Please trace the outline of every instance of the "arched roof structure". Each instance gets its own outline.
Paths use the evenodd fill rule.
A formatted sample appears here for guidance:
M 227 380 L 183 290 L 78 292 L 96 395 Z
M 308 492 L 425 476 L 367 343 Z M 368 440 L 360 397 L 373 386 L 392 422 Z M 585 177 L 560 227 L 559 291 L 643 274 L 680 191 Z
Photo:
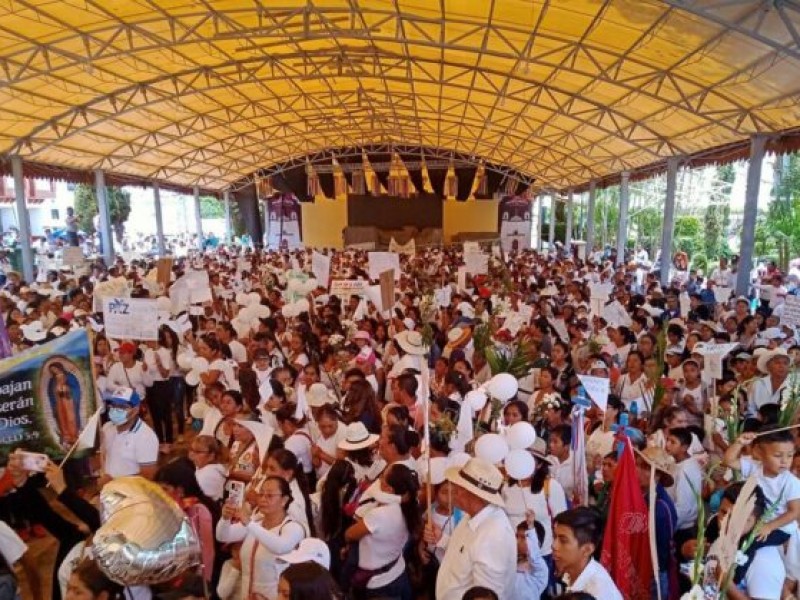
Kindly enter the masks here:
M 560 189 L 659 163 L 669 156 L 686 155 L 746 140 L 751 133 L 791 130 L 800 124 L 800 14 L 797 0 L 128 0 L 0 0 L 0 154 L 22 156 L 25 161 L 84 171 L 97 168 L 121 176 L 221 191 L 262 168 L 331 148 L 393 143 L 443 148 L 510 167 L 536 179 L 538 185 Z

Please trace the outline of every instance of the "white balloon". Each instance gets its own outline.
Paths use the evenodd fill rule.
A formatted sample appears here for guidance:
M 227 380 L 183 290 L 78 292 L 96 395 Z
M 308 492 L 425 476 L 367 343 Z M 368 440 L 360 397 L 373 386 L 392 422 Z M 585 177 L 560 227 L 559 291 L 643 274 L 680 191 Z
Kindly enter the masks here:
M 483 459 L 492 464 L 498 464 L 503 461 L 509 451 L 508 445 L 505 439 L 497 433 L 489 433 L 481 436 L 477 441 L 475 445 L 475 456 Z
M 517 379 L 512 375 L 508 373 L 499 373 L 493 377 L 488 383 L 487 388 L 489 393 L 492 397 L 504 402 L 514 397 L 517 393 L 519 386 Z
M 192 362 L 191 366 L 191 370 L 198 372 L 203 372 L 207 370 L 209 366 L 208 362 L 205 358 L 199 357 L 195 357 Z
M 261 304 L 256 304 L 254 310 L 255 316 L 259 319 L 263 319 L 267 318 L 271 316 L 271 312 L 268 306 Z
M 510 426 L 505 433 L 506 440 L 511 450 L 523 450 L 532 446 L 536 439 L 536 432 L 533 426 L 529 422 L 521 421 Z
M 464 452 L 452 452 L 447 458 L 449 468 L 450 467 L 456 467 L 461 468 L 469 461 L 471 457 L 468 453 Z
M 309 301 L 305 298 L 301 298 L 294 303 L 295 309 L 298 315 L 303 312 L 307 312 L 310 310 L 310 306 Z
M 194 402 L 190 407 L 189 411 L 191 416 L 196 419 L 203 419 L 208 409 L 208 405 L 203 402 Z
M 251 292 L 248 296 L 249 300 L 248 305 L 252 305 L 260 303 L 261 299 L 260 293 L 256 292 Z
M 509 452 L 504 461 L 504 467 L 506 472 L 510 478 L 518 480 L 526 479 L 532 475 L 535 469 L 535 459 L 531 453 L 522 449 L 514 449 Z
M 189 354 L 185 353 L 180 353 L 182 354 L 178 354 L 177 361 L 178 367 L 183 370 L 189 370 L 192 368 L 192 364 L 194 359 L 194 357 Z
M 487 394 L 483 390 L 477 389 L 468 392 L 465 397 L 464 402 L 471 406 L 473 412 L 477 412 L 483 409 L 488 400 Z
M 294 304 L 287 304 L 282 307 L 281 311 L 283 316 L 287 318 L 292 318 L 298 316 L 299 313 L 296 312 L 296 308 Z
M 241 306 L 245 306 L 248 304 L 249 300 L 248 294 L 241 292 L 237 294 L 236 293 L 235 300 L 237 305 Z

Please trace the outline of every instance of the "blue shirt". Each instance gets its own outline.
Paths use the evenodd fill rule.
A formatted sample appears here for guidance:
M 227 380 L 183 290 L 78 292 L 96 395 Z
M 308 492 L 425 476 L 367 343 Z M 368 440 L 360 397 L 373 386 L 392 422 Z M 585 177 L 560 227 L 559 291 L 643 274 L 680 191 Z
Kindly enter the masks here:
M 659 567 L 659 571 L 667 571 L 672 556 L 672 546 L 677 524 L 677 512 L 674 503 L 662 485 L 657 482 L 656 487 L 655 518 L 656 545 Z M 646 495 L 645 500 L 649 503 L 649 499 Z

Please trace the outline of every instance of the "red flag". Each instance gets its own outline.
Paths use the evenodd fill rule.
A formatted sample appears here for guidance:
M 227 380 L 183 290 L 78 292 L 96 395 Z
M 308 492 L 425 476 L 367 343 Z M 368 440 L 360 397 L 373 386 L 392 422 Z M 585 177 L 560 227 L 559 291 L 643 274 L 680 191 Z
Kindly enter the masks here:
M 608 517 L 602 547 L 601 562 L 613 579 L 625 600 L 650 600 L 653 574 L 649 540 L 648 515 L 648 508 L 639 485 L 633 451 L 629 440 L 625 437 L 623 450 L 615 472 Z

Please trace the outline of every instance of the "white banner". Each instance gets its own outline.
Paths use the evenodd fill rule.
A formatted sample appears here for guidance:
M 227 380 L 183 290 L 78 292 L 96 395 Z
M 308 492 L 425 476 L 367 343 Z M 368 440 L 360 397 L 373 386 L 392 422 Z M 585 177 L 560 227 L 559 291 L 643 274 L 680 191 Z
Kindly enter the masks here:
M 399 281 L 400 277 L 400 271 L 399 254 L 392 252 L 368 252 L 368 273 L 371 280 L 379 280 L 381 273 L 393 269 L 395 281 Z
M 76 246 L 77 247 L 67 247 L 62 250 L 62 265 L 67 266 L 76 266 L 80 265 L 84 262 L 85 258 L 81 248 Z
M 580 381 L 592 401 L 605 413 L 606 410 L 610 387 L 610 380 L 607 378 L 584 375 L 577 375 Z
M 330 282 L 330 294 L 337 296 L 345 300 L 349 299 L 353 295 L 364 297 L 369 286 L 369 282 L 362 280 L 334 280 Z
M 103 310 L 105 331 L 108 338 L 153 341 L 158 339 L 158 308 L 156 299 L 137 299 L 121 297 L 103 298 Z
M 315 251 L 312 254 L 312 272 L 321 287 L 327 288 L 329 284 L 330 276 L 331 258 Z

